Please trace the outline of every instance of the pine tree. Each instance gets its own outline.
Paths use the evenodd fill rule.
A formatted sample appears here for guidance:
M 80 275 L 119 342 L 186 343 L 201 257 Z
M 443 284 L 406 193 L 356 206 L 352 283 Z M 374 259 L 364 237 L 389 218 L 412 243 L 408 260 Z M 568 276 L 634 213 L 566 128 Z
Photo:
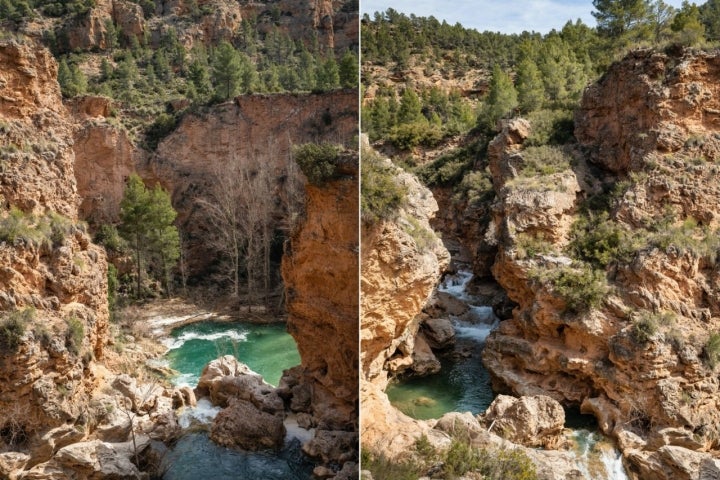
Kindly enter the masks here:
M 340 85 L 340 78 L 338 65 L 334 57 L 331 54 L 321 65 L 317 73 L 317 88 L 324 91 L 335 89 Z
M 189 66 L 188 77 L 195 89 L 196 93 L 202 97 L 208 97 L 212 91 L 212 85 L 209 72 L 206 65 L 202 63 L 199 59 L 195 59 Z
M 700 9 L 693 3 L 692 5 L 686 0 L 682 2 L 682 7 L 675 17 L 671 25 L 671 30 L 675 33 L 674 37 L 679 43 L 690 46 L 699 44 L 703 41 L 705 32 L 705 27 L 701 21 L 701 14 Z
M 602 35 L 611 39 L 620 39 L 628 34 L 632 31 L 644 27 L 648 22 L 649 1 L 645 0 L 593 0 L 593 5 L 596 10 L 591 14 L 596 18 L 598 32 Z
M 132 248 L 135 259 L 136 287 L 136 295 L 142 298 L 142 279 L 146 272 L 148 265 L 154 265 L 167 289 L 170 289 L 169 272 L 172 267 L 179 257 L 179 236 L 176 227 L 172 225 L 177 214 L 172 207 L 169 194 L 159 186 L 151 190 L 147 189 L 138 175 L 132 174 L 129 179 L 120 205 L 121 209 L 120 215 L 121 221 L 119 232 Z
M 75 87 L 73 83 L 73 77 L 72 72 L 68 65 L 66 60 L 62 59 L 58 68 L 58 82 L 60 86 L 63 96 L 67 98 L 74 96 L 75 92 Z
M 397 124 L 405 124 L 414 123 L 423 120 L 421 101 L 413 89 L 406 87 L 401 98 L 400 105 L 397 114 Z
M 242 67 L 240 57 L 232 45 L 227 42 L 221 42 L 218 46 L 215 51 L 212 67 L 212 77 L 215 90 L 215 95 L 222 100 L 228 99 L 236 95 L 239 88 L 242 75 Z
M 340 85 L 344 88 L 356 88 L 359 80 L 359 70 L 357 57 L 349 50 L 347 50 L 341 59 L 339 67 L 339 75 Z
M 481 126 L 491 130 L 496 128 L 497 121 L 509 114 L 518 106 L 518 100 L 517 93 L 508 74 L 503 71 L 498 65 L 494 66 L 487 97 L 479 122 Z
M 531 59 L 527 58 L 520 62 L 517 68 L 517 77 L 516 81 L 517 85 L 518 99 L 519 106 L 522 111 L 526 113 L 539 109 L 543 103 L 545 95 L 545 91 L 543 82 L 540 71 L 535 63 Z

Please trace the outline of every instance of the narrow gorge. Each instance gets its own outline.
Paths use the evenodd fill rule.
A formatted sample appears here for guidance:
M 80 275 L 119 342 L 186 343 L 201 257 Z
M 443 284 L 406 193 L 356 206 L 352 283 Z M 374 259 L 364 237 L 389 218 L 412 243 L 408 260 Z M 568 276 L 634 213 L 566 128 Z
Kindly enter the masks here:
M 459 191 L 435 184 L 432 193 L 406 173 L 396 173 L 396 184 L 404 187 L 407 198 L 392 217 L 364 225 L 362 243 L 362 406 L 374 415 L 362 424 L 362 444 L 371 470 L 388 460 L 398 468 L 420 468 L 418 476 L 449 469 L 463 442 L 480 451 L 515 452 L 532 462 L 538 478 L 556 479 L 587 478 L 682 479 L 715 478 L 720 470 L 718 435 L 717 304 L 717 135 L 718 55 L 674 46 L 664 51 L 638 49 L 610 66 L 599 80 L 586 88 L 574 116 L 573 141 L 538 146 L 538 131 L 548 127 L 532 117 L 501 120 L 485 151 L 475 152 L 462 145 L 440 153 L 437 166 L 468 157 L 471 167 L 465 178 L 488 176 L 471 201 L 463 203 Z M 449 385 L 450 377 L 436 384 L 435 376 L 456 375 L 447 362 L 465 361 L 463 353 L 488 370 L 489 382 L 479 372 L 468 382 L 468 390 L 483 384 L 497 396 L 491 406 L 469 407 L 427 420 L 411 419 L 390 403 L 385 389 L 398 405 L 418 418 L 431 418 L 418 413 L 447 394 L 431 387 L 402 405 L 395 394 L 411 376 L 432 374 L 430 385 Z M 448 294 L 448 285 L 465 271 L 475 274 L 459 296 L 492 308 L 493 314 L 472 321 L 476 328 L 495 324 L 480 354 L 437 343 L 447 334 L 447 319 L 451 319 L 458 339 L 466 326 L 468 306 Z M 386 142 L 375 144 L 411 165 L 412 160 Z M 442 234 L 442 242 L 431 233 L 430 225 Z M 419 175 L 427 180 L 427 169 L 420 168 Z

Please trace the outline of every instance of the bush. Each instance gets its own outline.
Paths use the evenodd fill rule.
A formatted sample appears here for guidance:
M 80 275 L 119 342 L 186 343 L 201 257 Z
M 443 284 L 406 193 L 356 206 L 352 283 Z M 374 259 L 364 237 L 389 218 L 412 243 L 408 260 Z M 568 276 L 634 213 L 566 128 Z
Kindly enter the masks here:
M 456 478 L 472 471 L 480 473 L 485 480 L 534 480 L 538 478 L 534 464 L 526 454 L 519 450 L 492 450 L 478 449 L 464 442 L 454 440 L 445 456 L 444 470 L 448 478 Z
M 536 146 L 534 147 L 529 147 L 522 151 L 522 155 L 523 163 L 520 171 L 520 175 L 529 177 L 550 175 L 568 170 L 571 165 L 572 157 L 566 150 L 561 147 L 551 146 Z
M 361 461 L 363 469 L 371 471 L 373 480 L 417 480 L 421 475 L 420 466 L 411 461 L 394 461 L 387 458 L 381 453 L 372 453 L 366 450 L 362 450 L 361 455 Z
M 31 214 L 27 214 L 13 206 L 7 216 L 0 221 L 0 240 L 13 245 L 20 243 L 26 243 L 37 246 L 43 245 L 48 246 L 52 245 L 56 246 L 63 243 L 66 236 L 76 230 L 76 226 L 68 219 L 54 212 L 50 212 L 41 217 Z
M 609 263 L 619 261 L 628 262 L 641 245 L 637 243 L 630 233 L 624 229 L 616 222 L 610 219 L 607 212 L 602 212 L 596 215 L 589 213 L 578 218 L 572 227 L 569 248 L 574 258 L 587 262 L 597 268 L 605 269 Z
M 470 205 L 477 205 L 483 202 L 487 202 L 491 200 L 495 194 L 493 186 L 488 172 L 476 170 L 468 173 L 463 177 L 460 183 L 455 189 L 455 193 L 453 199 L 456 203 L 465 200 Z
M 711 334 L 707 342 L 704 347 L 704 356 L 708 366 L 713 369 L 720 363 L 720 333 L 715 333 Z
M 416 172 L 419 178 L 428 186 L 441 186 L 454 185 L 461 181 L 467 172 L 471 171 L 475 163 L 477 156 L 475 148 L 471 146 L 457 149 L 447 154 L 441 156 L 431 163 L 423 167 Z
M 109 224 L 105 224 L 100 226 L 95 235 L 94 241 L 99 244 L 105 247 L 108 252 L 119 253 L 123 251 L 124 243 L 122 238 L 121 238 L 117 229 L 114 225 Z
M 340 147 L 336 145 L 328 143 L 317 144 L 313 143 L 308 143 L 295 147 L 293 150 L 296 162 L 311 184 L 321 186 L 336 176 L 337 164 L 340 152 Z
M 436 234 L 433 231 L 429 230 L 419 222 L 416 218 L 409 216 L 404 218 L 407 222 L 403 229 L 412 237 L 415 242 L 417 249 L 421 252 L 426 251 L 436 244 L 437 238 Z
M 650 314 L 646 313 L 642 315 L 633 324 L 631 332 L 631 337 L 635 343 L 642 345 L 647 343 L 658 331 L 658 323 L 656 318 Z
M 541 233 L 536 236 L 526 233 L 522 233 L 518 235 L 517 234 L 516 243 L 517 254 L 519 259 L 531 258 L 540 255 L 545 255 L 554 252 L 554 248 L 552 244 L 544 238 L 543 234 Z
M 398 182 L 396 170 L 393 166 L 385 164 L 377 154 L 366 151 L 363 155 L 361 174 L 361 215 L 363 220 L 368 223 L 394 218 L 401 207 L 405 204 L 407 195 L 407 188 Z
M 552 274 L 551 281 L 553 285 L 553 290 L 564 299 L 568 310 L 577 313 L 582 313 L 594 308 L 598 308 L 602 303 L 608 290 L 607 282 L 604 273 L 597 270 L 593 270 L 588 264 L 578 264 L 571 267 L 565 267 L 558 270 Z
M 402 124 L 392 128 L 388 136 L 388 140 L 401 150 L 409 150 L 420 145 L 427 147 L 436 147 L 442 140 L 444 135 L 442 130 L 439 126 L 425 122 L 413 122 L 415 123 Z
M 33 320 L 35 316 L 35 310 L 31 308 L 27 308 L 23 310 L 10 313 L 0 321 L 0 354 L 6 355 L 16 352 L 22 342 L 22 339 L 25 334 L 27 324 Z
M 574 131 L 573 110 L 551 110 L 543 109 L 532 112 L 528 116 L 528 120 L 531 125 L 531 133 L 525 142 L 525 146 L 556 145 L 561 145 L 569 143 L 573 139 Z
M 77 317 L 71 317 L 67 319 L 68 329 L 66 333 L 66 347 L 72 354 L 78 355 L 83 342 L 85 332 L 83 323 Z
M 146 132 L 146 141 L 147 145 L 151 150 L 155 150 L 162 139 L 169 135 L 176 128 L 178 120 L 176 116 L 165 113 L 161 113 L 156 119 L 148 128 Z

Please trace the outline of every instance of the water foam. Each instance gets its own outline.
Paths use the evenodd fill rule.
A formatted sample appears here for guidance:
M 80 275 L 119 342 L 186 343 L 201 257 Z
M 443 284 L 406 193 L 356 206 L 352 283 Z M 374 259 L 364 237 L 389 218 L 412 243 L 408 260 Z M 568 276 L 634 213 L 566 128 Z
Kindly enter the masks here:
M 247 340 L 247 332 L 234 330 L 229 330 L 208 334 L 199 333 L 191 330 L 184 332 L 177 338 L 166 338 L 162 340 L 163 344 L 170 350 L 181 348 L 187 341 L 194 340 L 216 341 L 222 338 L 227 338 L 235 342 L 241 342 Z
M 447 293 L 461 300 L 466 298 L 465 289 L 473 276 L 472 272 L 465 270 L 461 270 L 454 274 L 446 276 L 438 287 L 439 291 Z
M 179 425 L 183 428 L 189 428 L 193 423 L 206 424 L 210 424 L 217 414 L 222 410 L 221 407 L 213 406 L 209 400 L 205 398 L 201 398 L 197 403 L 197 407 L 185 407 L 182 411 L 178 418 Z

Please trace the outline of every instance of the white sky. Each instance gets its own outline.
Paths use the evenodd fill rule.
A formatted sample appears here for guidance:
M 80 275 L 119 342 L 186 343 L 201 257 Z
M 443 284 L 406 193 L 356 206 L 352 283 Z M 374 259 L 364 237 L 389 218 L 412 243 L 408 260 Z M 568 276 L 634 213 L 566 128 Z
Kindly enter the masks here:
M 365 13 L 372 15 L 375 11 L 385 12 L 389 7 L 408 15 L 413 14 L 420 17 L 433 16 L 440 21 L 445 20 L 451 24 L 459 23 L 467 28 L 473 28 L 479 31 L 497 31 L 505 33 L 520 33 L 524 31 L 531 31 L 546 33 L 554 28 L 560 30 L 568 20 L 574 21 L 579 18 L 588 25 L 595 26 L 595 20 L 591 13 L 593 9 L 592 0 L 509 0 L 505 1 L 485 0 L 360 0 L 361 15 Z M 664 0 L 668 4 L 680 8 L 682 0 Z M 694 2 L 700 4 L 705 3 L 701 0 Z

